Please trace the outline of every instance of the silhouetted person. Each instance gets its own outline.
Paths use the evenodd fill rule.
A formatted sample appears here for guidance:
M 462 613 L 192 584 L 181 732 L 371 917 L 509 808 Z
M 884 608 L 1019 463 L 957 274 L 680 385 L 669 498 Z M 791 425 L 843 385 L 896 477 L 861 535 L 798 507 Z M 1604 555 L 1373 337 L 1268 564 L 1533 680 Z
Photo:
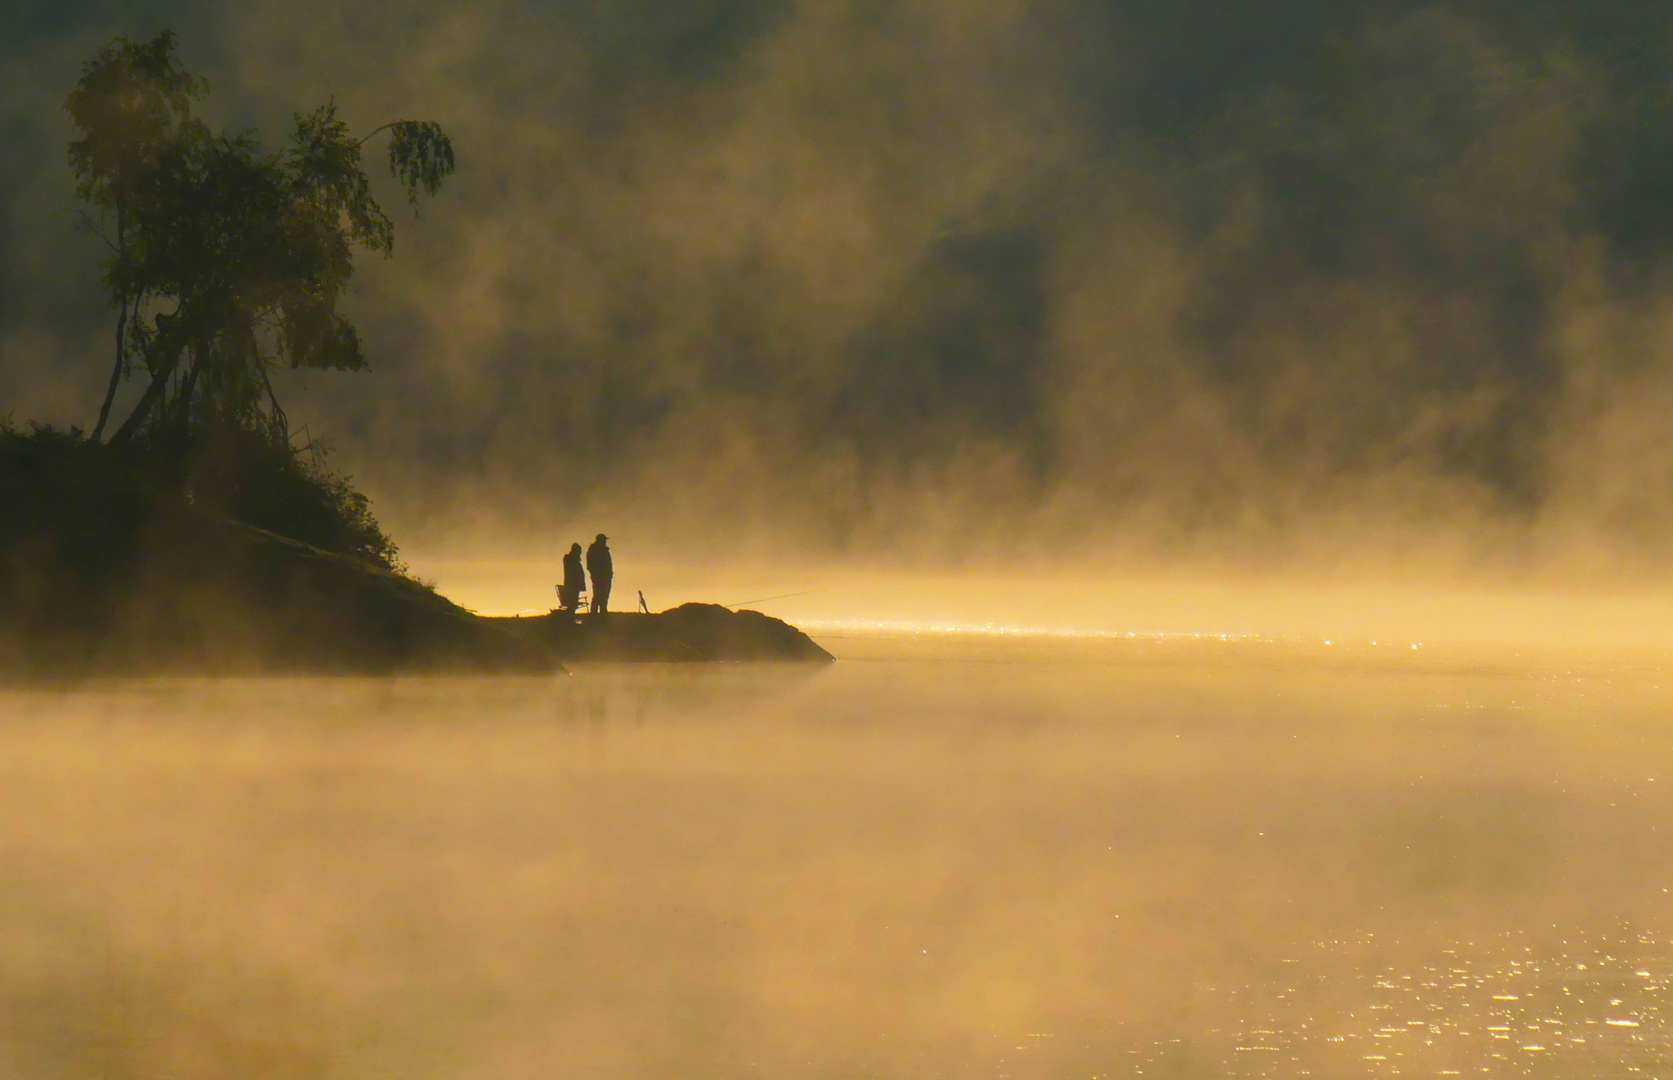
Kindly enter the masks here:
M 572 613 L 577 609 L 580 595 L 585 587 L 585 577 L 582 560 L 582 547 L 575 542 L 562 560 L 563 572 L 563 581 L 560 587 L 560 609 Z
M 606 544 L 607 536 L 601 532 L 586 551 L 586 567 L 592 580 L 591 612 L 597 614 L 606 613 L 613 577 L 613 566 L 611 554 Z

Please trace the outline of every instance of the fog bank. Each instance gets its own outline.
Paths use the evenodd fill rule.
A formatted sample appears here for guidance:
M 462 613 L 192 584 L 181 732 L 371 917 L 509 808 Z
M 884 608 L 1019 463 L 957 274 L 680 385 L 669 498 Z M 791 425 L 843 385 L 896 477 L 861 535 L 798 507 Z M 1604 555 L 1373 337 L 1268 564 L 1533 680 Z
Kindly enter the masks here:
M 1290 3 L 1246 6 L 1077 0 L 800 4 L 788 0 L 404 3 L 352 15 L 310 0 L 219 8 L 172 0 L 116 9 L 85 0 L 8 18 L 0 111 L 0 413 L 85 425 L 98 404 L 110 320 L 96 297 L 97 248 L 71 221 L 60 102 L 82 58 L 109 33 L 178 29 L 188 65 L 212 79 L 217 120 L 266 129 L 332 95 L 358 127 L 401 114 L 440 119 L 459 145 L 460 183 L 400 230 L 395 261 L 365 264 L 352 306 L 367 335 L 373 373 L 285 380 L 291 415 L 330 441 L 407 545 L 468 555 L 606 526 L 664 557 L 713 557 L 741 541 L 767 554 L 981 565 L 1037 551 L 1097 564 L 1381 565 L 1662 577 L 1667 567 L 1673 451 L 1661 432 L 1673 395 L 1667 243 L 1673 236 L 1673 16 L 1637 3 Z

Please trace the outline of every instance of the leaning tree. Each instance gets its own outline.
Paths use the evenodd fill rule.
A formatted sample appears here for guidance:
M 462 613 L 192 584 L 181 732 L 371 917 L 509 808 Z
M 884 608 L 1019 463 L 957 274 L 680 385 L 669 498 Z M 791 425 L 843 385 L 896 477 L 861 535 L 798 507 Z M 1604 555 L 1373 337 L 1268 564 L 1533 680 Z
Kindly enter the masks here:
M 78 136 L 68 150 L 78 196 L 92 208 L 83 218 L 110 246 L 102 283 L 117 313 L 114 365 L 92 438 L 102 440 L 116 394 L 125 380 L 137 377 L 144 391 L 109 441 L 123 444 L 145 431 L 185 433 L 220 425 L 288 440 L 287 422 L 272 387 L 271 373 L 279 368 L 362 370 L 367 364 L 359 333 L 336 308 L 359 247 L 388 256 L 393 249 L 393 224 L 375 198 L 363 164 L 363 149 L 374 136 L 387 136 L 389 166 L 414 206 L 421 191 L 433 196 L 455 167 L 451 141 L 434 122 L 396 120 L 356 138 L 338 116 L 334 102 L 297 116 L 285 148 L 267 151 L 253 135 L 216 133 L 191 112 L 207 85 L 186 71 L 176 56 L 176 37 L 166 30 L 147 42 L 117 37 L 92 58 L 66 104 Z

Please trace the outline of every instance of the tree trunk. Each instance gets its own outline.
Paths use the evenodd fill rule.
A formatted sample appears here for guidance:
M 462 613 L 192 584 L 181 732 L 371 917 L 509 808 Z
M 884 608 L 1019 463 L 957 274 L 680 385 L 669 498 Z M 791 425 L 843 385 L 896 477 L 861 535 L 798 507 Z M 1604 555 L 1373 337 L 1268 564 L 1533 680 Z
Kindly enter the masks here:
M 180 384 L 175 408 L 177 413 L 173 422 L 182 429 L 189 427 L 191 403 L 197 380 L 202 367 L 202 361 L 193 364 Z
M 128 294 L 124 292 L 121 299 L 119 317 L 115 332 L 116 355 L 113 369 L 91 438 L 96 444 L 100 440 L 122 378 L 125 358 L 125 332 L 128 319 Z M 117 216 L 117 257 L 119 261 L 125 259 L 125 233 L 121 209 L 118 205 Z M 138 302 L 136 297 L 135 307 L 137 312 Z
M 152 411 L 165 396 L 168 382 L 176 370 L 187 347 L 184 342 L 175 347 L 171 357 L 155 370 L 145 392 L 130 415 L 111 439 L 111 446 L 127 443 L 138 431 Z
M 156 346 L 168 348 L 169 354 L 151 369 L 152 377 L 141 399 L 110 441 L 112 446 L 126 443 L 135 435 L 157 405 L 166 396 L 167 384 L 178 368 L 181 360 L 192 343 L 192 338 L 173 320 L 179 316 L 178 310 L 174 318 L 158 315 L 160 333 Z
M 128 298 L 125 293 L 122 298 L 115 335 L 116 351 L 116 358 L 107 388 L 91 438 L 95 443 L 100 441 L 112 407 L 123 374 L 125 354 L 125 330 L 128 318 Z
M 122 445 L 129 441 L 142 425 L 153 408 L 162 397 L 172 370 L 172 364 L 153 376 L 144 394 L 130 415 L 109 441 L 112 446 Z

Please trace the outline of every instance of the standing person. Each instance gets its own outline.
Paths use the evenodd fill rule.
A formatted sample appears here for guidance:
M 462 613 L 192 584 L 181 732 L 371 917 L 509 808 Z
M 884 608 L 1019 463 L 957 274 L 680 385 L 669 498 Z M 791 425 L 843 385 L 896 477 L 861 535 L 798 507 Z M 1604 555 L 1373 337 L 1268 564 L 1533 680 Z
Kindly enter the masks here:
M 613 568 L 612 557 L 606 543 L 608 537 L 600 532 L 586 551 L 586 567 L 591 576 L 592 584 L 591 612 L 595 614 L 606 613 L 613 577 Z
M 560 588 L 560 610 L 574 613 L 578 606 L 579 596 L 586 586 L 582 560 L 582 547 L 574 542 L 562 561 L 563 571 L 563 582 Z

